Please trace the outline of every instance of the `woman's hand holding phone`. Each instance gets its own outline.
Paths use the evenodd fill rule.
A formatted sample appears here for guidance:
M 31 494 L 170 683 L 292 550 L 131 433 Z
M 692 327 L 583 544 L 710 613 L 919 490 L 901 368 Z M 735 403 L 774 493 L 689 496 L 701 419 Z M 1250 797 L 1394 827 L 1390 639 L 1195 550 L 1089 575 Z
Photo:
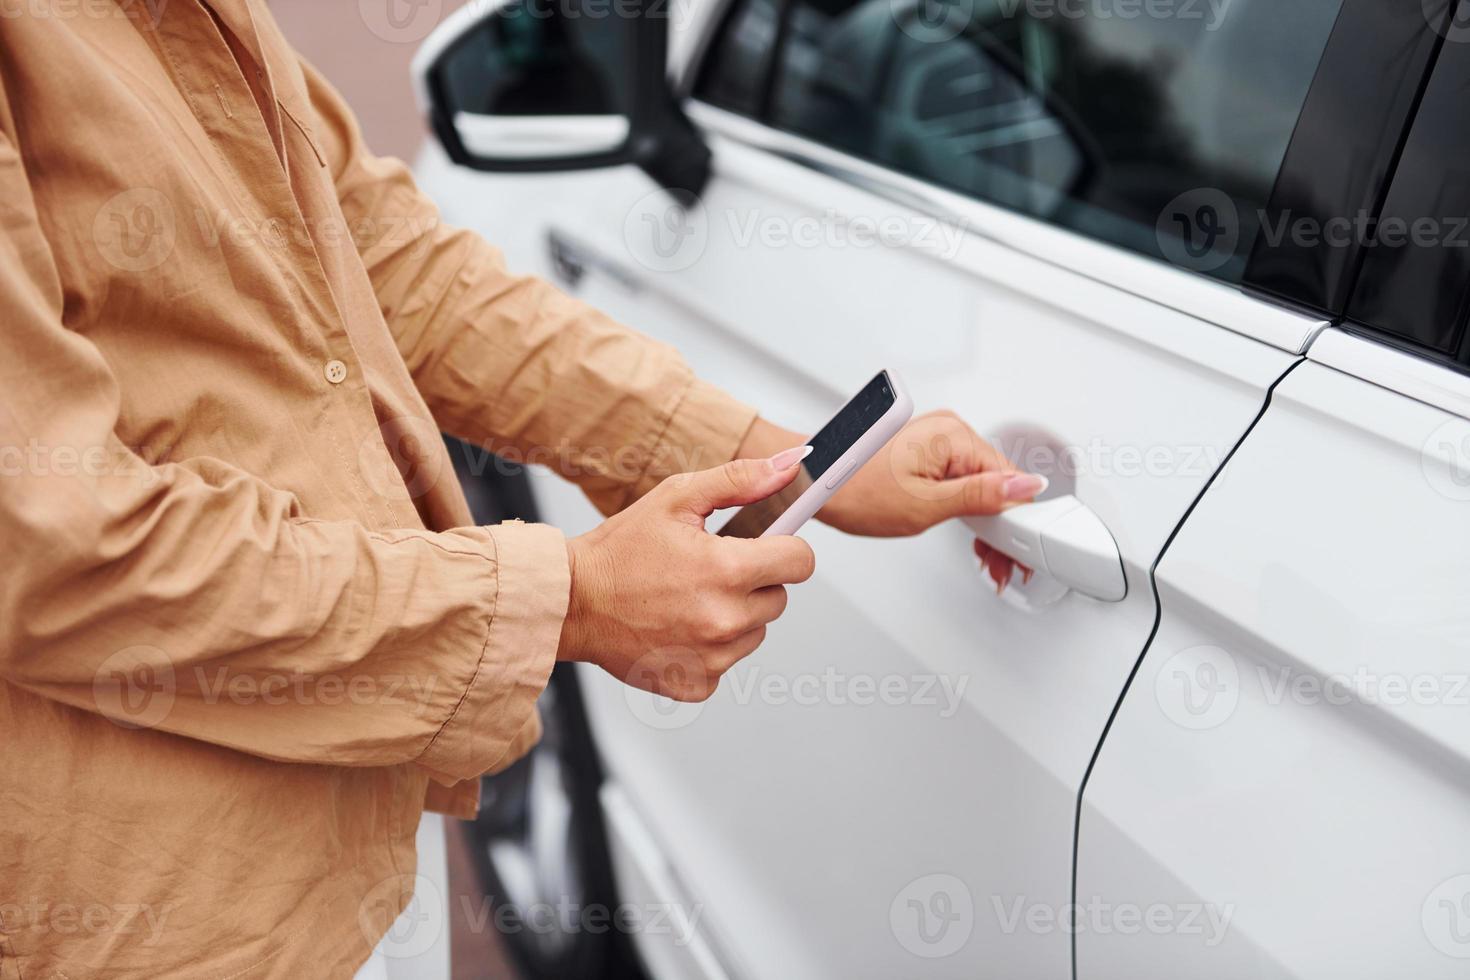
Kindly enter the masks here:
M 799 445 L 764 459 L 739 459 L 713 469 L 670 477 L 634 504 L 590 532 L 567 542 L 572 578 L 570 602 L 557 659 L 593 662 L 628 684 L 681 701 L 703 701 L 713 693 L 723 673 L 763 642 L 767 625 L 781 615 L 787 604 L 786 585 L 806 581 L 814 571 L 815 559 L 809 544 L 792 536 L 745 539 L 715 536 L 705 530 L 705 521 L 715 510 L 754 503 L 782 490 L 796 477 L 809 448 Z

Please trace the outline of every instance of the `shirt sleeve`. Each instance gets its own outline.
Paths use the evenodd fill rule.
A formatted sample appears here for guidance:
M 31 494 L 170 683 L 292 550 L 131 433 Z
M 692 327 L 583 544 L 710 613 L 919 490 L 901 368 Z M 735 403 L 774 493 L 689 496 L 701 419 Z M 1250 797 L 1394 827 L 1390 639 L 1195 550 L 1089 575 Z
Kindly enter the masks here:
M 105 715 L 123 725 L 190 737 L 275 760 L 354 766 L 418 763 L 446 783 L 503 767 L 536 735 L 534 704 L 553 666 L 569 585 L 564 541 L 553 528 L 513 525 L 435 533 L 413 530 L 374 532 L 352 522 L 308 519 L 294 497 L 219 459 L 201 458 L 154 466 L 127 449 L 115 435 L 121 398 L 116 380 L 95 344 L 63 325 L 64 292 L 15 145 L 0 126 L 0 456 L 0 536 L 8 556 L 0 584 L 0 679 L 65 705 Z
M 669 474 L 717 466 L 733 457 L 756 412 L 696 377 L 674 349 L 636 333 L 538 278 L 508 274 L 499 253 L 475 233 L 445 226 L 400 160 L 374 157 L 364 145 L 353 115 L 332 87 L 308 65 L 303 65 L 319 135 L 348 225 L 382 215 L 413 216 L 395 223 L 414 232 L 358 245 L 390 329 L 417 385 L 441 429 L 521 461 L 543 462 L 578 484 L 604 513 L 616 512 Z

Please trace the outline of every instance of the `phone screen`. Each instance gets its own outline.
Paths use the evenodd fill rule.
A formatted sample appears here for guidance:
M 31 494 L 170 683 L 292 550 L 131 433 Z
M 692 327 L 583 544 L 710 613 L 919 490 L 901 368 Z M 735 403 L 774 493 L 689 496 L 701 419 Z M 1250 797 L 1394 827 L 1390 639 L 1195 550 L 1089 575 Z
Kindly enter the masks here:
M 766 499 L 742 508 L 719 531 L 719 535 L 747 538 L 759 537 L 809 488 L 824 476 L 847 451 L 893 407 L 896 397 L 886 372 L 880 372 L 809 441 L 814 450 L 802 463 L 801 472 L 785 489 Z

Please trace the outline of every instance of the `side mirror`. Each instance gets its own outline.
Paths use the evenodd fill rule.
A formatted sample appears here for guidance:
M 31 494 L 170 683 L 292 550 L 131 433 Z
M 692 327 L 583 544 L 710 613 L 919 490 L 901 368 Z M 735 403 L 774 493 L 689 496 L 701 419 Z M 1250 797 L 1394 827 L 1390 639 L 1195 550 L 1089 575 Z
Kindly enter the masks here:
M 659 0 L 498 0 L 467 5 L 438 27 L 415 58 L 414 73 L 435 134 L 455 163 L 488 172 L 550 172 L 636 164 L 665 186 L 698 194 L 708 179 L 710 152 L 678 105 L 666 76 L 669 5 Z

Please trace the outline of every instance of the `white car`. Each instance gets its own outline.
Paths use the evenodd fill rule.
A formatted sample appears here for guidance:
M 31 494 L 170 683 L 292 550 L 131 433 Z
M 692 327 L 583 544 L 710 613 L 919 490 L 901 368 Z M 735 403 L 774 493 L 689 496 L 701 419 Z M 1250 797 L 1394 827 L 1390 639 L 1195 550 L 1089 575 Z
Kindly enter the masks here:
M 1470 162 L 1462 93 L 1470 80 L 1470 33 L 1449 0 L 1088 0 L 512 0 L 464 7 L 430 38 L 414 69 L 438 139 L 416 170 L 451 222 L 479 229 L 519 268 L 536 273 L 683 352 L 698 371 L 783 424 L 810 432 L 880 367 L 903 375 L 921 410 L 952 407 L 1025 468 L 1051 477 L 1045 521 L 1095 518 L 1108 532 L 1107 575 L 1034 522 L 1007 524 L 1014 555 L 1038 569 L 999 596 L 977 570 L 970 527 L 956 521 L 915 539 L 875 542 L 808 525 L 819 568 L 759 650 L 702 706 L 658 702 L 594 670 L 557 673 L 545 745 L 490 789 L 479 827 L 486 868 L 513 913 L 500 928 L 529 976 L 567 979 L 643 970 L 660 980 L 919 978 L 1445 978 L 1470 976 Z M 579 534 L 599 519 L 573 487 L 533 469 L 536 516 Z

